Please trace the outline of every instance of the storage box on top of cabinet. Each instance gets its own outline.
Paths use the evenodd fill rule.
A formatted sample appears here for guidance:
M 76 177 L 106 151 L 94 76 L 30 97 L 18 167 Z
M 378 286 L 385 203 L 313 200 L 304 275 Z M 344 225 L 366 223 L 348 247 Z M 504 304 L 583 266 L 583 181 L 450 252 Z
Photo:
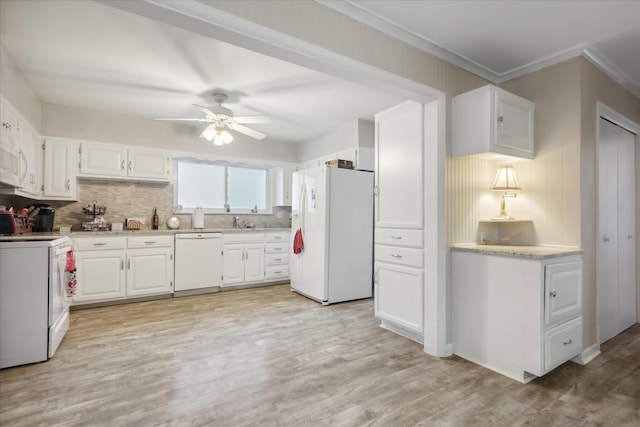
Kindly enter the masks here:
M 454 97 L 452 101 L 452 156 L 481 155 L 488 156 L 492 154 L 505 155 L 530 159 L 534 159 L 534 104 L 530 101 L 492 85 L 487 85 Z

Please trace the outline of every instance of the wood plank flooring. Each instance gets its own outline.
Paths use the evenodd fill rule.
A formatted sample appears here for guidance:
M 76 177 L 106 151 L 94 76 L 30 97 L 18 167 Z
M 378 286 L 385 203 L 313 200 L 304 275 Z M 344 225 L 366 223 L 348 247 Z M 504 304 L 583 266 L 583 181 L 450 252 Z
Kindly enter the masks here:
M 288 285 L 268 287 L 75 311 L 71 312 L 71 328 L 54 357 L 49 362 L 0 370 L 0 425 L 5 426 L 482 426 L 640 426 L 640 325 L 636 325 L 602 346 L 603 354 L 584 367 L 570 362 L 526 386 L 457 357 L 438 359 L 425 354 L 420 345 L 382 329 L 374 318 L 372 299 L 325 307 L 291 292 Z

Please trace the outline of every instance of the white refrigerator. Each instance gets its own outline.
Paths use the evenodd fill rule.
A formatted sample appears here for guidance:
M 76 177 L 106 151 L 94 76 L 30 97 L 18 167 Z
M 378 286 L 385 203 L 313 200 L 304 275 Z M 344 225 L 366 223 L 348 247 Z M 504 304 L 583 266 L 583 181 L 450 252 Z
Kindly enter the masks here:
M 374 207 L 373 192 L 374 177 L 372 172 L 338 168 L 322 165 L 293 173 L 292 224 L 291 250 L 293 250 L 296 231 L 301 230 L 304 249 L 298 254 L 292 253 L 290 257 L 290 277 L 292 290 L 326 305 L 339 302 L 372 297 L 373 283 L 373 211 Z

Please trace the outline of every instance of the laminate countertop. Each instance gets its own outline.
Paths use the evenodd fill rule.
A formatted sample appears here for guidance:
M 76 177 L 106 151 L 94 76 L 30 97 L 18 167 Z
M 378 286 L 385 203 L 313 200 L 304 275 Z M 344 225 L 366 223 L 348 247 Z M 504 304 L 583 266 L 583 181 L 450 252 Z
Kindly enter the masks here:
M 128 236 L 143 235 L 170 235 L 192 233 L 222 233 L 226 234 L 233 233 L 281 232 L 290 232 L 291 228 L 244 228 L 240 229 L 165 229 L 153 230 L 149 229 L 114 231 L 73 231 L 69 233 L 61 233 L 57 231 L 51 232 L 40 232 L 28 233 L 12 236 L 1 236 L 2 241 L 23 240 L 41 240 L 53 237 L 69 236 L 70 238 L 87 237 L 113 236 L 120 235 Z
M 481 254 L 532 259 L 539 260 L 564 256 L 582 254 L 584 250 L 574 247 L 550 246 L 539 245 L 531 246 L 498 245 L 462 244 L 450 246 L 452 251 L 459 251 L 479 253 Z

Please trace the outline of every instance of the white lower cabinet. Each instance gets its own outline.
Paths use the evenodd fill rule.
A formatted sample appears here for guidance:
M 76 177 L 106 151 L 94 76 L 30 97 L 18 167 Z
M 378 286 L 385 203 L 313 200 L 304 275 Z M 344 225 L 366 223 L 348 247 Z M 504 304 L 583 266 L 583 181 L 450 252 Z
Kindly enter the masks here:
M 511 257 L 452 250 L 452 329 L 454 353 L 466 359 L 524 383 L 543 375 L 582 352 L 582 262 L 579 255 L 572 255 L 538 259 L 523 257 Z
M 123 299 L 143 296 L 167 294 L 173 291 L 173 236 L 135 236 L 129 237 L 106 236 L 102 237 L 74 237 L 75 254 L 78 284 L 74 305 Z
M 268 232 L 241 232 L 223 233 L 223 287 L 247 283 L 266 282 L 285 280 L 289 277 L 289 248 L 290 232 L 274 231 Z
M 85 303 L 110 300 L 122 299 L 126 298 L 126 274 L 125 270 L 126 256 L 126 237 L 108 237 L 73 238 L 77 273 L 77 285 L 74 305 Z
M 125 281 L 125 271 L 124 267 L 125 259 L 125 249 L 116 250 L 77 251 L 75 255 L 77 271 L 77 292 L 73 304 L 125 298 L 126 294 Z
M 251 243 L 249 244 L 225 244 L 223 248 L 223 286 L 237 284 L 247 282 L 261 281 L 264 277 L 264 243 Z
M 128 251 L 127 258 L 127 296 L 139 296 L 160 293 L 171 293 L 173 280 L 173 248 L 169 247 L 159 248 L 137 249 Z
M 423 333 L 423 274 L 422 270 L 391 264 L 377 263 L 375 271 L 375 316 L 380 319 L 393 322 L 397 325 L 417 333 Z

